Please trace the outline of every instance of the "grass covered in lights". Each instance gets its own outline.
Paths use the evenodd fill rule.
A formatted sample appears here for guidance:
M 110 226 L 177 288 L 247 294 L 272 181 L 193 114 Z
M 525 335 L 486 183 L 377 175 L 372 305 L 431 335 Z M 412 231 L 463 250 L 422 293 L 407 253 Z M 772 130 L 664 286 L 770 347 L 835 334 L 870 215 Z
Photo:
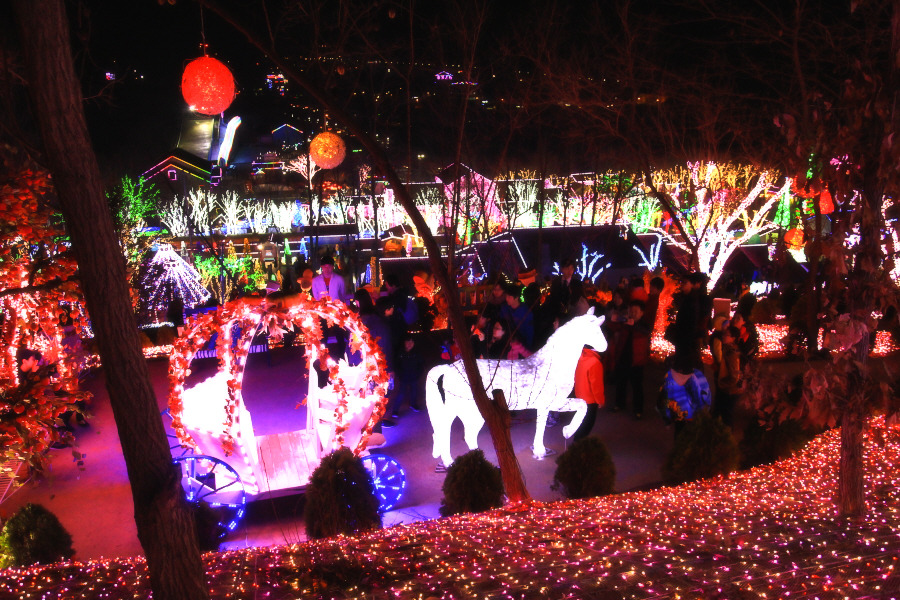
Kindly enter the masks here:
M 900 429 L 886 427 L 883 419 L 875 418 L 866 436 L 866 485 L 868 513 L 864 519 L 849 522 L 836 517 L 833 499 L 836 482 L 839 431 L 831 431 L 817 438 L 793 458 L 768 466 L 690 485 L 588 500 L 515 506 L 493 512 L 399 526 L 359 537 L 330 539 L 295 545 L 205 555 L 212 598 L 587 598 L 854 598 L 892 598 L 900 591 L 900 461 Z M 73 563 L 0 572 L 0 597 L 39 598 L 146 598 L 150 590 L 142 559 Z

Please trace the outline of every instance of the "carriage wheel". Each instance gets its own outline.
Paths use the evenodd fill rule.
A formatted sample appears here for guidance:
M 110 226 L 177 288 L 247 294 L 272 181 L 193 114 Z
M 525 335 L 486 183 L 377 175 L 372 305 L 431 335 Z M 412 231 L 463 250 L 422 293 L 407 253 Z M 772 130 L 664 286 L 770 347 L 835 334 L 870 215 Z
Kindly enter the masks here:
M 182 446 L 177 436 L 171 428 L 172 418 L 168 408 L 161 411 L 165 431 L 172 455 L 178 457 L 182 457 L 189 454 L 193 454 L 193 450 Z
M 407 483 L 404 470 L 396 460 L 388 456 L 380 454 L 371 454 L 362 458 L 363 463 L 373 479 L 376 493 L 379 500 L 379 512 L 386 512 L 396 506 L 404 493 Z
M 238 473 L 228 464 L 214 457 L 203 455 L 187 455 L 175 458 L 174 462 L 180 466 L 182 471 L 182 484 L 188 501 L 195 505 L 206 504 L 213 510 L 218 521 L 217 535 L 220 539 L 235 529 L 245 513 L 245 506 L 247 501 L 245 489 Z

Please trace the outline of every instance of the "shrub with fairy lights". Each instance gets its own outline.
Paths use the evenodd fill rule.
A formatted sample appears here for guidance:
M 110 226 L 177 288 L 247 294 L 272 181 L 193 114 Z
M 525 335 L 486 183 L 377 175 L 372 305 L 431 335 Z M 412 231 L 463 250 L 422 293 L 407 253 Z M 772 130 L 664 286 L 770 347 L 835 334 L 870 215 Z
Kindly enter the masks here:
M 552 489 L 561 491 L 566 498 L 577 499 L 608 495 L 614 492 L 616 471 L 610 454 L 604 443 L 597 436 L 589 436 L 576 442 L 558 457 Z
M 15 387 L 0 388 L 0 455 L 6 459 L 21 460 L 27 463 L 32 472 L 41 473 L 46 469 L 49 459 L 46 451 L 55 444 L 70 444 L 74 441 L 71 433 L 57 426 L 64 413 L 79 410 L 75 401 L 84 400 L 88 394 L 84 392 L 69 392 L 58 383 L 51 383 L 51 377 L 56 371 L 58 365 L 46 365 L 29 374 Z
M 74 554 L 71 536 L 55 515 L 40 504 L 28 504 L 19 510 L 6 522 L 0 535 L 0 568 L 17 567 L 26 567 L 37 563 L 46 564 L 53 563 L 72 558 Z
M 463 513 L 476 513 L 503 506 L 504 492 L 500 469 L 487 461 L 482 450 L 476 448 L 455 459 L 448 469 L 442 489 L 444 496 L 441 501 L 440 514 L 446 516 Z
M 686 423 L 683 429 L 676 437 L 674 446 L 663 468 L 663 476 L 667 482 L 678 484 L 730 473 L 738 469 L 740 456 L 738 446 L 729 427 L 705 410 L 700 412 L 692 419 Z
M 348 448 L 343 447 L 325 456 L 317 468 L 313 471 L 306 493 L 306 503 L 304 511 L 307 535 L 311 538 L 326 538 L 341 534 L 350 534 L 380 528 L 382 524 L 381 516 L 378 510 L 379 504 L 372 479 L 361 459 Z

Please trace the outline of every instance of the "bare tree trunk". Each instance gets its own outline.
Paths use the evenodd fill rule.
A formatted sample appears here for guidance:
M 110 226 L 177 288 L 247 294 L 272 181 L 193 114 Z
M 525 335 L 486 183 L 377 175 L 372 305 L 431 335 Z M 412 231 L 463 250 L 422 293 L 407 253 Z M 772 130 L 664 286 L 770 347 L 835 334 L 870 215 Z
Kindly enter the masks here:
M 32 78 L 29 84 L 33 110 L 41 131 L 45 154 L 78 261 L 83 290 L 105 369 L 107 386 L 122 446 L 132 491 L 138 535 L 147 558 L 153 597 L 162 600 L 195 600 L 209 597 L 192 514 L 181 491 L 179 470 L 173 465 L 139 339 L 129 297 L 125 264 L 103 194 L 97 162 L 89 138 L 70 49 L 68 24 L 62 0 L 15 0 L 14 7 L 24 58 Z
M 863 515 L 865 511 L 864 490 L 864 481 L 863 430 L 864 420 L 859 411 L 851 408 L 842 415 L 841 422 L 841 438 L 839 468 L 838 499 L 840 514 L 846 517 L 854 517 Z
M 448 304 L 448 317 L 457 342 L 476 405 L 484 418 L 494 443 L 507 497 L 514 502 L 530 500 L 521 469 L 515 457 L 508 423 L 504 426 L 503 409 L 489 399 L 477 367 L 460 301 L 457 283 L 446 263 L 442 261 L 439 246 L 405 186 L 379 143 L 375 140 L 331 98 L 315 85 L 299 70 L 290 65 L 275 48 L 266 44 L 220 4 L 206 0 L 197 0 L 217 14 L 246 37 L 248 41 L 284 72 L 287 77 L 300 85 L 320 104 L 326 108 L 333 119 L 342 123 L 372 157 L 378 171 L 384 175 L 423 241 L 435 279 L 442 289 Z

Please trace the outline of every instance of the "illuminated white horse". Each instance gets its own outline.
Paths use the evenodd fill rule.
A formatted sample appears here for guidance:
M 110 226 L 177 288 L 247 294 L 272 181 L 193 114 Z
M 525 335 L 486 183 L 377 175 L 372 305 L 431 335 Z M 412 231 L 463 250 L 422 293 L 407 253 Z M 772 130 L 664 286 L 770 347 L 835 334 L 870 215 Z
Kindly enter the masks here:
M 533 447 L 534 456 L 541 459 L 548 454 L 542 440 L 549 411 L 576 411 L 572 421 L 563 428 L 565 438 L 571 437 L 583 421 L 587 408 L 584 399 L 567 397 L 573 387 L 576 366 L 584 346 L 589 345 L 601 353 L 608 345 L 601 329 L 604 317 L 595 317 L 591 308 L 587 314 L 575 318 L 558 329 L 550 338 L 544 347 L 528 358 L 516 360 L 477 359 L 479 370 L 489 398 L 492 390 L 503 389 L 510 410 L 537 409 L 537 421 Z M 452 462 L 450 451 L 450 432 L 453 421 L 459 416 L 464 426 L 464 437 L 470 449 L 477 449 L 477 437 L 485 421 L 477 408 L 461 359 L 451 364 L 439 365 L 430 370 L 426 379 L 426 403 L 434 434 L 433 456 L 440 457 L 446 467 Z

